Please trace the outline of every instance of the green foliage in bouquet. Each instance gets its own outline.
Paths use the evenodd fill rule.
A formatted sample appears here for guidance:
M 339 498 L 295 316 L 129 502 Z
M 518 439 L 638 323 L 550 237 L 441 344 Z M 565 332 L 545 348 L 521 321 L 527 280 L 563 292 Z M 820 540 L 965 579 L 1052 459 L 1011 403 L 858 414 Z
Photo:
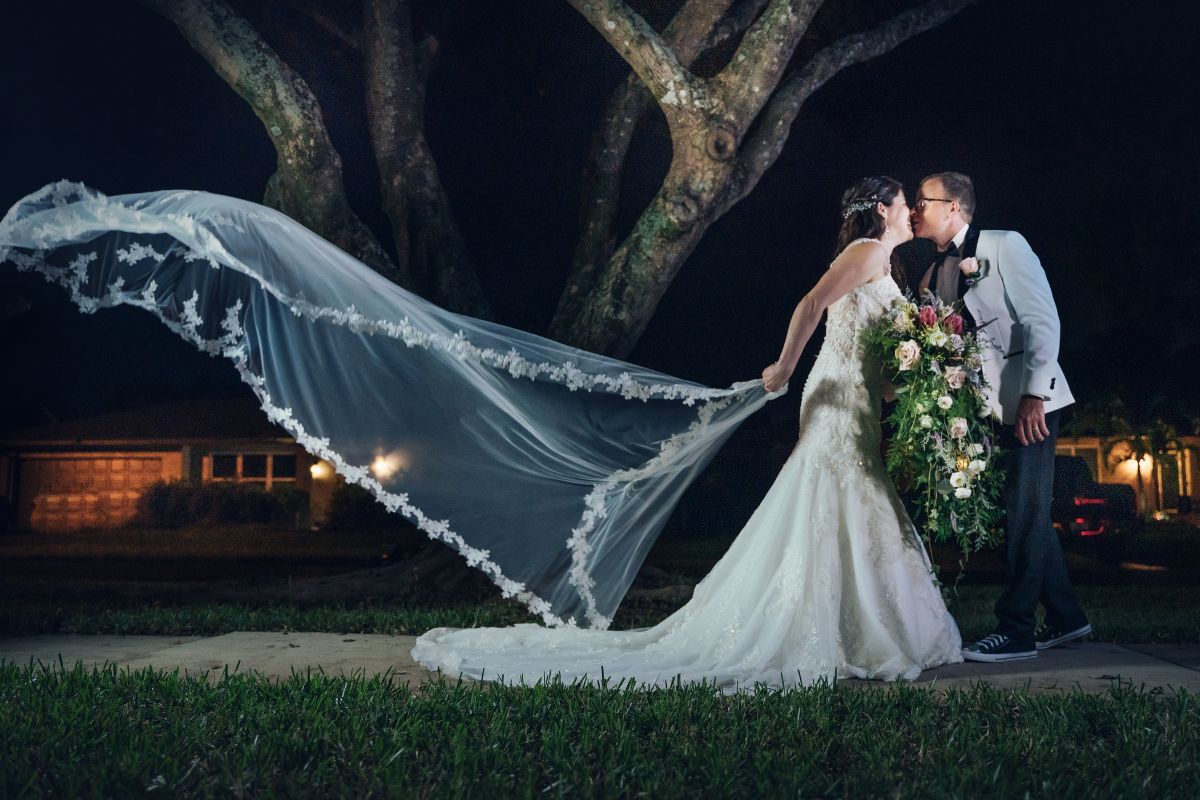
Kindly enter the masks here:
M 997 501 L 1003 481 L 988 408 L 984 399 L 981 350 L 984 344 L 963 328 L 963 319 L 954 306 L 945 305 L 927 291 L 919 305 L 908 297 L 898 298 L 888 312 L 867 331 L 868 345 L 883 364 L 884 376 L 895 385 L 896 402 L 888 418 L 895 431 L 887 451 L 887 468 L 899 486 L 915 496 L 916 523 L 927 541 L 957 542 L 965 559 L 969 553 L 996 542 L 1001 529 L 1003 512 Z

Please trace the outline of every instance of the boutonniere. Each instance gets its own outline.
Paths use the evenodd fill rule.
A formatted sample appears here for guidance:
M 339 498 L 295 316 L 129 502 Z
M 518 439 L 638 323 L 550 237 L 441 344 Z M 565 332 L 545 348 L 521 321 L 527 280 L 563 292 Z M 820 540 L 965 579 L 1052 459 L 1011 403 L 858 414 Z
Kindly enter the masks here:
M 988 263 L 987 259 L 978 259 L 974 256 L 960 260 L 959 266 L 962 273 L 966 278 L 966 285 L 971 286 L 987 277 L 988 269 Z

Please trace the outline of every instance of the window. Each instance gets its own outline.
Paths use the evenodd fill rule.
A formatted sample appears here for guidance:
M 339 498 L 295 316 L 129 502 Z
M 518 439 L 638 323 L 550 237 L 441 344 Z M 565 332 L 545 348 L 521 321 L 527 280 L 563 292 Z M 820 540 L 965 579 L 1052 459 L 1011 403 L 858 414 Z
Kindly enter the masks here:
M 293 455 L 274 455 L 272 458 L 272 476 L 274 480 L 292 479 L 296 479 L 296 457 Z
M 275 454 L 247 453 L 243 454 L 213 453 L 211 457 L 211 481 L 224 481 L 262 483 L 269 490 L 274 483 L 284 482 L 291 483 L 296 482 L 297 466 L 297 456 L 290 454 Z
M 268 477 L 268 455 L 248 454 L 242 456 L 242 476 L 243 480 L 251 480 L 253 479 L 264 480 Z
M 222 454 L 214 454 L 212 458 L 212 477 L 215 479 L 232 479 L 236 480 L 238 474 L 237 467 L 237 462 L 238 458 L 236 455 Z

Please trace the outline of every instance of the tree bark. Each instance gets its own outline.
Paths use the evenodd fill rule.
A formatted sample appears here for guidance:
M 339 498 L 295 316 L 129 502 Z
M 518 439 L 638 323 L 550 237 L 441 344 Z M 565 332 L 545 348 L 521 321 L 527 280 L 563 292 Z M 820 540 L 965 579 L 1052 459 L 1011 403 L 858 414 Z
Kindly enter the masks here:
M 329 138 L 318 101 L 304 80 L 267 45 L 250 24 L 219 0 L 142 0 L 145 4 L 175 24 L 188 42 L 239 95 L 245 99 L 262 122 L 277 152 L 276 172 L 269 179 L 263 202 L 280 210 L 395 281 L 396 267 L 372 233 L 351 209 L 344 191 L 341 160 Z
M 627 238 L 613 253 L 573 317 L 557 321 L 557 337 L 581 348 L 625 358 L 643 332 L 671 281 L 710 225 L 751 190 L 778 155 L 802 101 L 840 69 L 892 49 L 901 42 L 948 19 L 972 0 L 936 0 L 902 14 L 873 30 L 842 39 L 816 55 L 806 67 L 785 80 L 785 67 L 820 6 L 818 0 L 774 0 L 749 28 L 731 61 L 717 76 L 706 81 L 695 77 L 648 25 L 619 0 L 598 1 L 568 0 L 628 61 L 667 116 L 674 151 L 672 164 L 662 187 Z
M 728 194 L 722 213 L 748 194 L 781 153 L 793 123 L 805 101 L 831 78 L 845 68 L 883 55 L 908 40 L 945 22 L 975 0 L 934 0 L 896 16 L 868 31 L 849 35 L 818 51 L 806 64 L 785 76 L 757 121 L 754 133 L 747 139 L 740 157 L 736 184 Z
M 645 114 L 653 105 L 653 99 L 636 73 L 632 73 L 612 94 L 593 140 L 584 172 L 580 208 L 579 234 L 568 278 L 551 323 L 550 336 L 568 339 L 570 327 L 581 311 L 585 299 L 593 289 L 602 268 L 612 256 L 615 248 L 614 223 L 619 205 L 621 176 L 634 131 Z M 760 13 L 767 0 L 742 0 L 722 18 L 716 12 L 726 5 L 690 0 L 678 12 L 663 33 L 664 40 L 688 67 L 702 55 L 744 31 Z
M 428 70 L 414 49 L 411 13 L 407 0 L 365 0 L 363 32 L 367 80 L 367 106 L 372 143 L 380 177 L 383 206 L 391 224 L 402 283 L 441 306 L 470 316 L 490 318 L 492 313 L 472 264 L 424 135 L 424 107 Z M 427 55 L 437 44 L 431 37 L 420 45 Z

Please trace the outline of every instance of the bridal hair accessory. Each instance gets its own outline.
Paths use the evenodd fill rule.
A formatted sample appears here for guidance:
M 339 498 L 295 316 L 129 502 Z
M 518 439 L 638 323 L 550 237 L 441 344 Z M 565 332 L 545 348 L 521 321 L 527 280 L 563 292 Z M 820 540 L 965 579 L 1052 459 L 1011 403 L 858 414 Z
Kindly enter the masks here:
M 842 219 L 847 219 L 852 213 L 873 208 L 875 204 L 879 202 L 879 198 L 876 196 L 869 197 L 871 198 L 855 200 L 845 207 L 842 214 Z

